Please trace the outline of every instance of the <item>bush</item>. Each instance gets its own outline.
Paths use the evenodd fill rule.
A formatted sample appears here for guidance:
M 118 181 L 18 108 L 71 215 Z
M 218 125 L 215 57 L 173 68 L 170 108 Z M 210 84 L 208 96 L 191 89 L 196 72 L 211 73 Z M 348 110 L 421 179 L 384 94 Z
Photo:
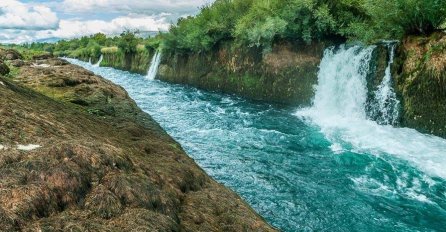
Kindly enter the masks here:
M 314 40 L 320 40 L 332 36 L 343 36 L 343 32 L 350 23 L 366 17 L 365 11 L 361 9 L 363 0 L 260 0 L 256 1 L 250 0 L 217 0 L 213 5 L 205 6 L 197 16 L 180 19 L 177 24 L 170 29 L 169 33 L 163 36 L 164 46 L 168 49 L 197 52 L 210 50 L 221 41 L 228 40 L 237 40 L 241 45 L 262 47 L 268 50 L 274 41 L 279 39 L 298 40 L 309 43 Z
M 125 31 L 120 35 L 119 40 L 117 44 L 118 48 L 125 54 L 135 54 L 137 51 L 137 46 L 139 42 L 139 39 L 138 39 L 135 34 L 138 32 L 133 32 L 128 30 L 126 31 Z
M 351 25 L 349 29 L 349 33 L 353 39 L 357 39 L 365 41 L 372 41 L 384 39 L 400 39 L 406 35 L 428 35 L 437 30 L 441 30 L 446 20 L 446 0 L 366 0 L 363 5 L 369 15 L 369 19 L 361 22 L 357 22 Z

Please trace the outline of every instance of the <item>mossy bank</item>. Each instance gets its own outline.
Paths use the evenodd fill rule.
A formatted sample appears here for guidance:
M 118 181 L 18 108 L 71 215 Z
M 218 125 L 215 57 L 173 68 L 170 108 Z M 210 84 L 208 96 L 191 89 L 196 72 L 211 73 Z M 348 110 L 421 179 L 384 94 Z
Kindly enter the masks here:
M 163 131 L 151 117 L 139 109 L 124 89 L 88 71 L 59 59 L 49 58 L 29 61 L 18 59 L 2 61 L 11 69 L 10 73 L 0 77 L 0 136 L 0 231 L 274 231 L 236 194 L 214 181 L 187 156 L 179 144 Z
M 394 76 L 396 90 L 402 102 L 402 126 L 414 128 L 422 132 L 429 133 L 446 138 L 446 33 L 435 33 L 428 37 L 420 36 L 409 36 L 401 42 L 398 52 L 394 67 Z

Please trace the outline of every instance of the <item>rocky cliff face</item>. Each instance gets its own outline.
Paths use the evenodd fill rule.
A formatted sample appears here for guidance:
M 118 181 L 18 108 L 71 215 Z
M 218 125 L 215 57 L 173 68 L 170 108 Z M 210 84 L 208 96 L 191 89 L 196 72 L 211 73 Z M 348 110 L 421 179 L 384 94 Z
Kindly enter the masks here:
M 146 75 L 150 65 L 151 60 L 154 54 L 154 51 L 149 51 L 146 50 L 142 51 L 138 51 L 136 54 L 126 55 L 120 52 L 109 52 L 103 53 L 103 60 L 100 66 L 111 67 L 121 70 L 128 71 L 135 73 L 141 74 L 142 75 Z
M 0 77 L 0 193 L 0 231 L 273 231 L 244 201 L 231 191 L 214 181 L 185 154 L 180 145 L 165 133 L 151 117 L 140 110 L 123 89 L 90 72 L 61 60 L 52 58 L 38 61 L 26 61 L 19 67 L 10 67 L 16 71 L 8 78 Z
M 318 66 L 322 58 L 324 50 L 330 43 L 316 43 L 311 45 L 295 44 L 284 42 L 275 45 L 270 53 L 263 55 L 262 50 L 254 48 L 240 48 L 230 43 L 224 44 L 216 51 L 206 53 L 185 55 L 169 53 L 164 54 L 157 78 L 161 80 L 173 83 L 186 84 L 208 90 L 214 90 L 238 95 L 251 99 L 277 103 L 296 105 L 309 105 L 314 94 L 313 86 L 317 83 Z
M 426 133 L 429 133 L 443 137 L 446 137 L 446 35 L 443 33 L 436 33 L 428 37 L 410 36 L 403 41 L 398 51 L 397 58 L 394 68 L 394 76 L 396 84 L 396 89 L 402 101 L 403 105 L 402 125 L 416 129 Z

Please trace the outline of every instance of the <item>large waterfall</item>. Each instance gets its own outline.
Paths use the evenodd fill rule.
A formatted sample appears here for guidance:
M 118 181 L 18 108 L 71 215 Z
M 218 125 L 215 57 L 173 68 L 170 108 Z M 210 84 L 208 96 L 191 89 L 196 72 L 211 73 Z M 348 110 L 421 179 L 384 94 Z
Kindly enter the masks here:
M 159 66 L 161 61 L 161 52 L 157 51 L 153 57 L 151 63 L 150 67 L 147 74 L 147 78 L 150 80 L 154 80 L 156 76 L 158 69 Z
M 368 93 L 367 84 L 367 77 L 374 47 L 365 47 L 356 46 L 350 47 L 342 46 L 338 48 L 330 48 L 326 50 L 320 68 L 314 101 L 312 107 L 298 111 L 297 115 L 317 125 L 328 140 L 332 142 L 332 150 L 337 153 L 341 153 L 346 150 L 377 155 L 391 155 L 410 162 L 422 170 L 435 176 L 446 178 L 446 140 L 436 137 L 420 133 L 412 129 L 404 128 L 397 128 L 390 125 L 383 125 L 379 122 L 368 119 L 366 112 L 367 97 Z M 392 123 L 395 106 L 395 96 L 391 87 L 390 63 L 383 81 L 376 92 L 379 99 L 376 110 L 382 113 L 382 119 Z
M 324 57 L 320 65 L 319 77 L 319 84 L 316 88 L 316 92 L 313 109 L 324 115 L 337 115 L 341 117 L 345 117 L 362 119 L 366 118 L 365 106 L 367 99 L 367 88 L 366 77 L 368 70 L 374 47 L 371 47 L 363 49 L 358 46 L 347 48 L 343 46 L 337 49 L 333 47 L 326 50 Z

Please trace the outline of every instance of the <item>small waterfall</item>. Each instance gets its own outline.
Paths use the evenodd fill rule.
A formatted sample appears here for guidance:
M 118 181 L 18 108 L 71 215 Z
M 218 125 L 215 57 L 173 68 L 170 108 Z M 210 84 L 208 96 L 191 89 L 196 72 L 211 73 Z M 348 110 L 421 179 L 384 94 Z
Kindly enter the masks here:
M 101 55 L 98 62 L 95 64 L 94 63 L 94 67 L 100 67 L 100 65 L 103 59 L 103 55 L 101 53 Z
M 156 77 L 157 71 L 158 73 L 158 68 L 160 64 L 161 60 L 161 56 L 162 56 L 161 52 L 157 51 L 153 57 L 151 63 L 150 67 L 147 74 L 147 78 L 150 80 L 154 80 Z
M 374 102 L 371 103 L 372 115 L 373 119 L 380 124 L 385 125 L 395 125 L 398 123 L 399 115 L 399 109 L 400 103 L 392 86 L 392 79 L 391 68 L 394 61 L 395 50 L 396 44 L 390 42 L 385 46 L 387 46 L 390 54 L 388 64 L 385 71 L 385 75 L 381 83 L 378 87 L 376 91 L 374 91 Z
M 88 63 L 92 64 L 91 58 L 90 56 Z

